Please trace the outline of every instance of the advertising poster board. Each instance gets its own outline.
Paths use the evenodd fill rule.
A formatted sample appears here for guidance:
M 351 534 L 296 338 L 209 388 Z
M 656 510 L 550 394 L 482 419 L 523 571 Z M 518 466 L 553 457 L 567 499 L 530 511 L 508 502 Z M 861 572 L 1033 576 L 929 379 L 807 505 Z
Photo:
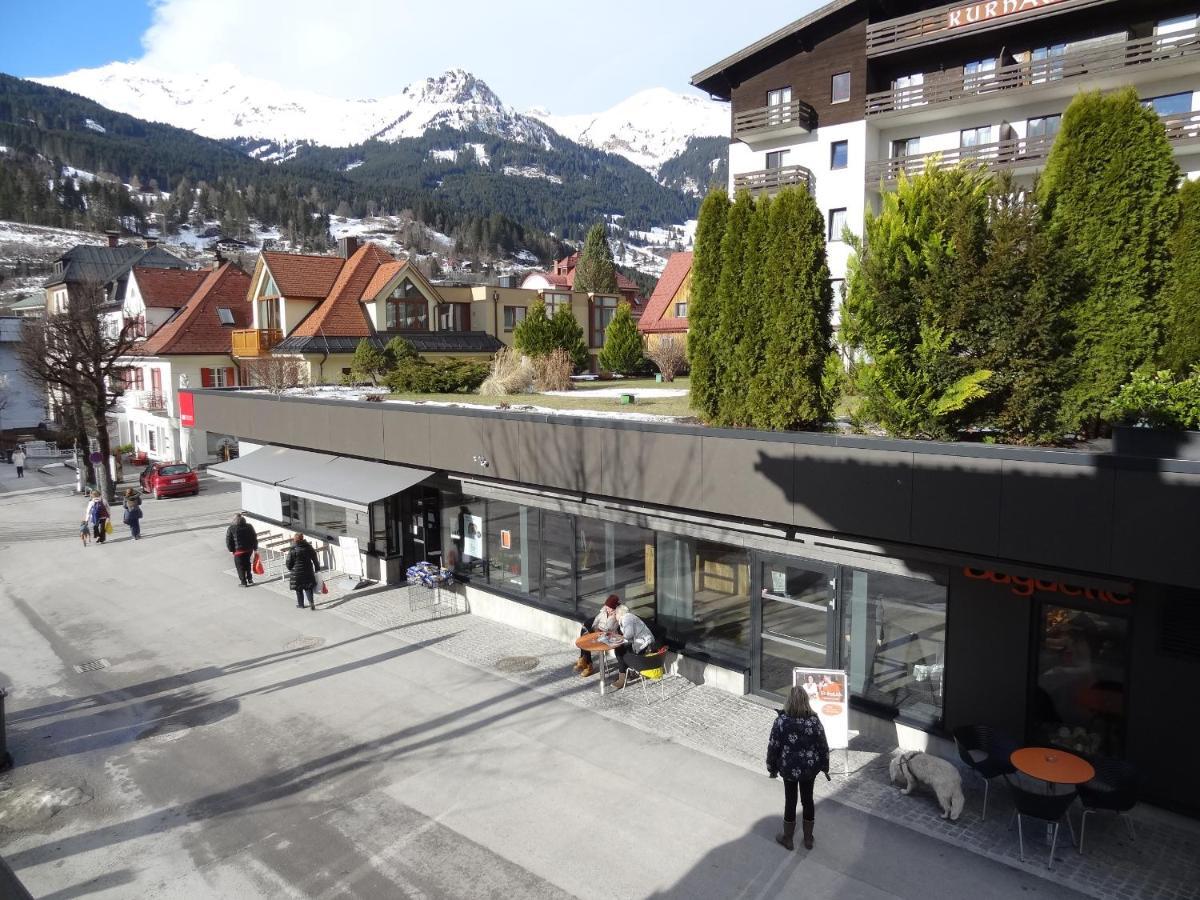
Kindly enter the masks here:
M 849 739 L 849 714 L 846 673 L 842 670 L 806 668 L 796 667 L 793 671 L 793 685 L 803 687 L 809 696 L 811 705 L 822 723 L 830 749 L 847 749 Z
M 463 552 L 465 556 L 480 559 L 484 557 L 483 541 L 482 516 L 467 514 L 463 516 L 464 524 Z
M 339 536 L 338 541 L 342 556 L 342 566 L 344 574 L 361 579 L 364 575 L 360 553 L 360 545 L 357 538 L 343 536 Z

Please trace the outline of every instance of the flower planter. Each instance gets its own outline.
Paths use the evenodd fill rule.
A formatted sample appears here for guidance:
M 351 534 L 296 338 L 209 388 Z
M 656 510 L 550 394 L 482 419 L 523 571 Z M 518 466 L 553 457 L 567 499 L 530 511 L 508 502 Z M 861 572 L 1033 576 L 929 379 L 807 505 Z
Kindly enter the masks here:
M 1119 455 L 1200 461 L 1200 431 L 1175 431 L 1164 429 L 1128 426 L 1114 426 L 1112 452 Z

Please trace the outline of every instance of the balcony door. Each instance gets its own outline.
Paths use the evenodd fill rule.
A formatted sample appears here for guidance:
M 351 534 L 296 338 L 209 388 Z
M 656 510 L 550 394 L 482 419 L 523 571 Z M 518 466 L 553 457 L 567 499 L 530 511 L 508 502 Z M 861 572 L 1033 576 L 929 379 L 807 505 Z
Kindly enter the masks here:
M 786 557 L 763 556 L 758 559 L 754 589 L 757 640 L 752 669 L 753 688 L 756 693 L 784 697 L 792 686 L 792 667 L 830 668 L 835 666 L 837 654 L 836 625 L 837 569 L 831 565 Z
M 280 326 L 279 303 L 278 297 L 268 299 L 260 300 L 259 305 L 258 328 L 266 330 L 279 330 Z
M 792 91 L 791 86 L 767 91 L 767 104 L 768 110 L 767 125 L 774 126 L 783 124 L 791 120 L 791 111 Z

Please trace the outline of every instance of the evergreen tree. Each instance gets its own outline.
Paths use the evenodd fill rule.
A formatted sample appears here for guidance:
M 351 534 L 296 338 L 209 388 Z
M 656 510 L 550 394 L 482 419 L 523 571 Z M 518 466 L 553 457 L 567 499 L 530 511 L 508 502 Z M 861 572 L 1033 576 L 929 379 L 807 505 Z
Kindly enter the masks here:
M 827 362 L 830 354 L 832 295 L 826 258 L 824 217 L 807 190 L 791 189 L 781 192 L 771 204 L 765 258 L 760 327 L 764 345 L 762 358 L 748 391 L 751 425 L 762 428 L 791 429 L 822 426 L 828 419 L 832 398 L 823 386 Z
M 767 302 L 766 291 L 767 244 L 772 202 L 766 195 L 756 199 L 746 198 L 749 205 L 747 226 L 741 240 L 740 271 L 730 269 L 730 278 L 721 282 L 729 287 L 721 296 L 721 338 L 724 362 L 724 375 L 719 394 L 718 411 L 715 421 L 719 425 L 743 427 L 751 424 L 751 384 L 762 363 L 767 336 L 764 332 L 763 306 Z
M 605 330 L 604 346 L 600 350 L 598 362 L 602 368 L 608 371 L 626 375 L 634 373 L 644 367 L 645 361 L 644 354 L 645 350 L 643 338 L 631 313 L 631 306 L 626 302 L 620 302 L 613 318 Z
M 1200 363 L 1200 181 L 1186 181 L 1179 192 L 1180 216 L 1179 223 L 1169 242 L 1172 268 L 1163 296 L 1164 313 L 1166 321 L 1166 339 L 1162 354 L 1162 365 L 1180 375 L 1187 373 L 1192 367 Z
M 590 356 L 582 327 L 576 318 L 569 305 L 563 304 L 558 307 L 549 321 L 552 344 L 553 348 L 560 348 L 566 351 L 576 372 L 585 371 L 589 368 Z
M 718 392 L 720 385 L 715 341 L 719 315 L 717 292 L 721 271 L 721 246 L 730 205 L 728 197 L 723 190 L 713 190 L 706 197 L 701 207 L 695 239 L 688 313 L 687 353 L 691 380 L 690 405 L 706 419 L 711 419 L 715 413 Z
M 350 378 L 356 382 L 370 381 L 374 385 L 378 384 L 380 376 L 384 375 L 392 364 L 385 352 L 381 350 L 368 338 L 363 338 L 358 344 L 352 358 L 350 369 Z
M 514 346 L 528 357 L 547 356 L 555 347 L 555 333 L 543 301 L 539 300 L 528 308 L 525 318 L 516 325 L 513 334 Z
M 574 271 L 573 290 L 591 293 L 612 294 L 617 291 L 616 271 L 605 227 L 602 223 L 596 223 L 588 232 L 578 262 Z
M 736 345 L 742 334 L 738 316 L 741 311 L 738 304 L 744 269 L 746 235 L 754 216 L 754 202 L 747 192 L 741 192 L 729 208 L 721 243 L 721 269 L 717 284 L 714 317 L 715 321 L 709 348 L 711 363 L 709 376 L 713 383 L 709 388 L 712 394 L 712 408 L 704 410 L 706 419 L 715 425 L 733 425 L 726 415 L 735 411 L 735 405 L 727 399 L 731 386 L 729 381 Z
M 971 420 L 976 403 L 989 392 L 986 384 L 992 373 L 970 357 L 968 336 L 962 329 L 961 298 L 970 296 L 975 272 L 960 259 L 981 260 L 980 246 L 986 234 L 977 224 L 986 221 L 990 181 L 979 170 L 962 167 L 939 171 L 932 164 L 913 178 L 902 177 L 895 191 L 884 193 L 880 213 L 866 213 L 863 238 L 850 241 L 854 251 L 848 267 L 848 292 L 842 315 L 843 341 L 861 357 L 854 367 L 854 380 L 862 396 L 861 414 L 896 436 L 951 438 Z
M 1095 434 L 1105 408 L 1134 371 L 1152 366 L 1161 340 L 1162 320 L 1158 297 L 1169 272 L 1168 243 L 1179 218 L 1179 199 L 1176 187 L 1180 174 L 1159 116 L 1141 105 L 1134 88 L 1110 94 L 1091 93 L 1078 95 L 1067 108 L 1037 192 L 1048 217 L 1051 238 L 1064 250 L 1062 260 L 1076 268 L 1083 290 L 1069 310 L 1074 340 L 1070 363 L 1071 382 L 1064 395 L 1062 422 L 1070 430 Z

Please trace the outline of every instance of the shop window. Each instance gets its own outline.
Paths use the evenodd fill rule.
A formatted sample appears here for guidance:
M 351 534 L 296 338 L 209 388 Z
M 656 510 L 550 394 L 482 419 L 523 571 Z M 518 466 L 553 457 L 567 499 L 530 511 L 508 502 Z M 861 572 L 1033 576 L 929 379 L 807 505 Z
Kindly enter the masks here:
M 538 593 L 537 551 L 538 547 L 537 511 L 511 503 L 495 500 L 487 502 L 485 554 L 489 584 L 502 589 L 529 594 Z M 469 538 L 476 523 L 470 520 L 467 525 Z
M 301 508 L 301 499 L 292 495 L 281 492 L 280 496 L 281 506 L 280 521 L 286 525 L 295 528 L 303 528 Z
M 1049 604 L 1044 604 L 1039 629 L 1036 684 L 1031 707 L 1035 740 L 1079 752 L 1120 757 L 1124 749 L 1126 692 L 1129 653 L 1128 622 L 1121 617 Z
M 566 514 L 541 510 L 540 515 L 540 575 L 541 599 L 544 605 L 573 613 L 575 609 L 574 528 L 573 517 Z M 531 519 L 539 514 L 539 510 L 529 509 L 527 514 Z
M 659 534 L 656 556 L 656 581 L 657 619 L 672 641 L 693 653 L 700 652 L 735 665 L 749 666 L 750 602 L 750 569 L 748 552 L 742 549 L 673 535 Z
M 946 628 L 946 587 L 931 582 L 889 574 L 843 568 L 844 647 L 842 660 L 848 671 L 851 694 L 893 708 L 909 720 L 926 726 L 942 719 Z
M 625 605 L 643 620 L 650 621 L 656 618 L 655 595 L 655 532 L 637 526 L 596 520 L 581 517 L 576 519 L 576 549 L 577 588 L 580 615 L 593 618 L 609 594 L 617 594 Z

